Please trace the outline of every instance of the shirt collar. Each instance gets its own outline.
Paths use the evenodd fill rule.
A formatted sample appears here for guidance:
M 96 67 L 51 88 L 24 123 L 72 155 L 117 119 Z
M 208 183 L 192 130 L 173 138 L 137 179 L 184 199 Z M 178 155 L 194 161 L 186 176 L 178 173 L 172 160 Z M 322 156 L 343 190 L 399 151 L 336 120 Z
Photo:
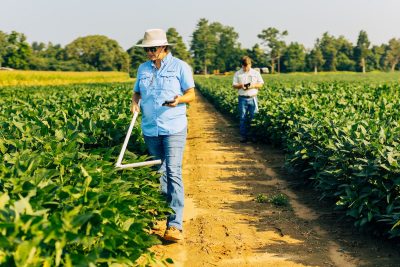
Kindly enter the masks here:
M 251 67 L 248 72 L 244 71 L 242 67 L 241 69 L 242 73 L 245 74 L 250 74 L 251 73 L 253 69 Z
M 162 69 L 164 65 L 165 65 L 171 60 L 172 56 L 171 52 L 168 52 L 166 56 L 161 60 L 161 64 L 160 69 Z M 155 68 L 156 67 L 153 61 L 151 61 L 152 68 L 153 67 Z

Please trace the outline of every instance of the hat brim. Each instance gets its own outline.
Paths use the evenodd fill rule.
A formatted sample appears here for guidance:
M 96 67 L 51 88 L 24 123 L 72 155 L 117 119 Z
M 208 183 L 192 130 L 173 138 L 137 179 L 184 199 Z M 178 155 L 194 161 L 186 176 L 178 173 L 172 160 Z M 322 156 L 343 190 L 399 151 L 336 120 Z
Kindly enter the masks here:
M 169 43 L 165 44 L 160 44 L 162 45 L 158 44 L 137 44 L 133 46 L 137 47 L 152 47 L 167 46 L 173 46 L 176 44 L 172 43 Z

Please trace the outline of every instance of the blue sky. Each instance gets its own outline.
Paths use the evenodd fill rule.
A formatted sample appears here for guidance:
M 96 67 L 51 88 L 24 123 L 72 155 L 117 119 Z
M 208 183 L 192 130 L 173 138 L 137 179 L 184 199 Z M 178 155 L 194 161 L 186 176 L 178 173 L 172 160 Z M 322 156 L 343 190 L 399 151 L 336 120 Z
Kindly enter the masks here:
M 0 30 L 7 32 L 15 30 L 26 34 L 29 42 L 36 41 L 57 43 L 66 45 L 78 37 L 95 34 L 102 34 L 118 41 L 121 46 L 126 49 L 130 47 L 142 37 L 145 30 L 151 28 L 164 28 L 175 27 L 188 45 L 199 18 L 205 18 L 212 22 L 219 22 L 225 25 L 233 27 L 239 34 L 239 41 L 244 48 L 249 48 L 261 41 L 256 37 L 264 28 L 275 27 L 281 30 L 288 30 L 289 34 L 285 41 L 297 41 L 311 48 L 317 38 L 327 31 L 336 36 L 343 35 L 354 43 L 360 30 L 366 30 L 372 43 L 376 44 L 387 43 L 389 39 L 393 37 L 400 38 L 400 1 L 396 0 L 279 0 L 274 1 L 266 0 L 232 0 L 228 1 L 216 0 L 174 0 L 164 1 L 158 0 L 146 1 L 122 0 L 0 0 Z

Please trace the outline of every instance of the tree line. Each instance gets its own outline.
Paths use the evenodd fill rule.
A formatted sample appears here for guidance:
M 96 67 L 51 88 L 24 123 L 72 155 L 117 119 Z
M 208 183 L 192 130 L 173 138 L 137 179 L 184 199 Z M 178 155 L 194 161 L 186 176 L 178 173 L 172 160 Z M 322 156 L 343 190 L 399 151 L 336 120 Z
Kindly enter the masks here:
M 316 40 L 313 48 L 306 48 L 303 44 L 296 42 L 286 43 L 285 38 L 290 34 L 285 30 L 281 30 L 271 27 L 264 29 L 257 36 L 261 42 L 255 44 L 251 49 L 242 48 L 238 41 L 239 35 L 233 27 L 224 25 L 218 22 L 211 22 L 203 18 L 198 21 L 188 48 L 175 28 L 170 28 L 166 31 L 169 42 L 175 44 L 171 49 L 173 54 L 191 64 L 196 73 L 206 73 L 234 71 L 239 67 L 240 58 L 246 54 L 252 58 L 254 67 L 268 67 L 272 73 L 279 72 L 357 71 L 364 72 L 375 70 L 386 71 L 392 71 L 400 69 L 400 38 L 391 38 L 387 44 L 371 45 L 366 31 L 360 31 L 355 45 L 343 36 L 336 37 L 326 32 Z M 8 34 L 0 30 L 0 67 L 28 70 L 83 71 L 119 71 L 128 72 L 134 77 L 139 65 L 147 59 L 146 54 L 142 48 L 133 46 L 126 51 L 114 40 L 102 35 L 95 35 L 80 37 L 63 47 L 58 44 L 35 42 L 28 44 L 25 34 L 14 31 Z

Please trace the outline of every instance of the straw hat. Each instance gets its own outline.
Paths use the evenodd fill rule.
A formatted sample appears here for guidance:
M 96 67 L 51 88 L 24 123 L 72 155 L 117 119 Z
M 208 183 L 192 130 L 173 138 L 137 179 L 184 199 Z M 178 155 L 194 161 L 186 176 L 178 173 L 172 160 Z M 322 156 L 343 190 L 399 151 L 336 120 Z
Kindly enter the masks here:
M 166 46 L 170 46 L 175 44 L 168 43 L 167 37 L 165 32 L 161 29 L 150 29 L 145 32 L 143 40 L 141 44 L 137 44 L 134 46 L 141 47 L 147 47 Z

